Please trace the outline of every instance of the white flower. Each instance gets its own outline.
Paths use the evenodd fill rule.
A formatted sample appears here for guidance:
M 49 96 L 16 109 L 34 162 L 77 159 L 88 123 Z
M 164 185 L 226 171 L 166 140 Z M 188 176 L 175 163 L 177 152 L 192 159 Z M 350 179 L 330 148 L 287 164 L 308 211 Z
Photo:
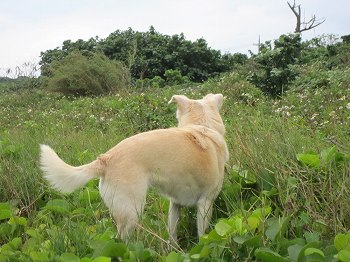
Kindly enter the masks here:
M 350 104 L 349 102 L 346 106 L 347 109 L 350 109 Z

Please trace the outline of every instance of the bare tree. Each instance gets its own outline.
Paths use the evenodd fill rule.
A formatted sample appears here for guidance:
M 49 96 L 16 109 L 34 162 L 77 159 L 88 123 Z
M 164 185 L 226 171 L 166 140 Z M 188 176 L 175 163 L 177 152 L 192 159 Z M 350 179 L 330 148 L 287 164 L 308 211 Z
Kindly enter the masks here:
M 295 31 L 295 33 L 300 33 L 314 28 L 320 25 L 325 22 L 325 19 L 319 20 L 317 20 L 315 15 L 313 15 L 311 19 L 308 21 L 301 22 L 301 5 L 296 5 L 295 0 L 294 0 L 292 6 L 287 0 L 287 3 L 289 7 L 292 11 L 296 17 L 297 21 Z

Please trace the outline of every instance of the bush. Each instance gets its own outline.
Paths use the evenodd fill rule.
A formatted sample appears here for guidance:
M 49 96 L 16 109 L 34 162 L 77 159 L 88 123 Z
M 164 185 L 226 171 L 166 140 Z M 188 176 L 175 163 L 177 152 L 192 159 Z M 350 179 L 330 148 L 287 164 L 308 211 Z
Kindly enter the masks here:
M 47 78 L 47 85 L 49 89 L 60 92 L 67 95 L 99 95 L 106 94 L 118 91 L 127 87 L 129 83 L 130 76 L 128 70 L 119 62 L 110 60 L 105 56 L 101 54 L 94 54 L 89 57 L 84 56 L 79 52 L 77 51 L 70 54 L 60 61 L 53 63 L 49 70 L 51 76 Z

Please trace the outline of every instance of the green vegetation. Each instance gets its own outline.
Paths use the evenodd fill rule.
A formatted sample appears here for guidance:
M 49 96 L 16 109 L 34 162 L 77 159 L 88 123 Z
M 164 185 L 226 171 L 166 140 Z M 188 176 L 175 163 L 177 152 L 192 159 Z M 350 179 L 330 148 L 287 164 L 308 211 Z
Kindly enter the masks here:
M 93 54 L 89 57 L 85 57 L 79 52 L 72 52 L 58 62 L 59 61 L 54 61 L 50 67 L 49 73 L 50 77 L 46 77 L 47 82 L 46 84 L 48 88 L 62 93 L 68 95 L 96 95 L 107 94 L 119 91 L 128 87 L 130 75 L 127 69 L 119 62 L 113 61 L 101 54 Z
M 193 83 L 181 70 L 171 69 L 149 79 L 138 79 L 128 88 L 114 89 L 109 95 L 80 97 L 48 92 L 45 78 L 40 88 L 12 88 L 7 80 L 2 82 L 0 92 L 0 261 L 242 261 L 350 261 L 350 58 L 349 42 L 333 42 L 328 36 L 297 44 L 300 39 L 284 35 L 278 41 L 285 43 L 269 47 L 248 59 L 233 65 L 233 70 L 199 84 Z M 92 181 L 85 187 L 69 195 L 60 194 L 47 186 L 38 167 L 39 143 L 50 144 L 66 162 L 78 166 L 90 161 L 123 139 L 136 133 L 158 128 L 167 128 L 176 125 L 175 108 L 166 103 L 173 94 L 184 94 L 196 99 L 210 92 L 224 94 L 225 101 L 222 113 L 227 130 L 226 136 L 231 157 L 226 167 L 226 175 L 222 191 L 215 203 L 211 229 L 198 241 L 196 237 L 195 212 L 190 208 L 181 214 L 179 229 L 179 246 L 168 245 L 166 228 L 168 201 L 153 191 L 149 193 L 146 208 L 139 225 L 129 243 L 115 239 L 116 228 L 100 198 L 97 187 L 98 181 Z M 300 53 L 289 52 L 296 44 Z M 261 81 L 252 78 L 254 72 L 259 76 Z M 292 74 L 284 80 L 280 74 Z M 288 56 L 283 64 L 277 61 Z M 64 76 L 74 75 L 67 72 Z M 87 60 L 95 54 L 89 54 Z
M 194 42 L 185 39 L 183 34 L 170 36 L 161 34 L 155 31 L 151 26 L 148 32 L 136 32 L 130 29 L 123 31 L 118 30 L 112 33 L 105 39 L 92 38 L 87 41 L 81 40 L 74 42 L 68 40 L 64 41 L 62 46 L 55 49 L 42 52 L 40 61 L 43 75 L 47 75 L 52 62 L 61 60 L 73 51 L 78 50 L 83 54 L 87 56 L 97 52 L 104 53 L 109 59 L 120 61 L 129 69 L 133 79 L 152 79 L 157 76 L 165 78 L 164 74 L 168 70 L 179 70 L 182 76 L 187 76 L 191 81 L 198 82 L 202 82 L 221 73 L 229 70 L 234 63 L 240 63 L 246 60 L 248 56 L 240 54 L 234 55 L 228 54 L 222 55 L 220 51 L 209 48 L 204 39 L 199 39 Z

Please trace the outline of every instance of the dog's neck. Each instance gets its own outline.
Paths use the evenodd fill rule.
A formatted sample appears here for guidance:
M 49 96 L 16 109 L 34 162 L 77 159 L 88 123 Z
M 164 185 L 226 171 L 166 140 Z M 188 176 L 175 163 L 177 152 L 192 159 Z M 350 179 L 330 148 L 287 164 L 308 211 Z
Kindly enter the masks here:
M 207 128 L 213 131 L 218 133 L 222 136 L 224 137 L 225 135 L 225 128 L 222 122 L 220 121 L 216 122 L 215 120 L 215 123 L 211 123 L 210 125 L 202 124 L 204 123 L 196 124 L 190 124 L 182 125 L 179 123 L 178 127 L 181 128 L 189 128 L 200 129 Z

